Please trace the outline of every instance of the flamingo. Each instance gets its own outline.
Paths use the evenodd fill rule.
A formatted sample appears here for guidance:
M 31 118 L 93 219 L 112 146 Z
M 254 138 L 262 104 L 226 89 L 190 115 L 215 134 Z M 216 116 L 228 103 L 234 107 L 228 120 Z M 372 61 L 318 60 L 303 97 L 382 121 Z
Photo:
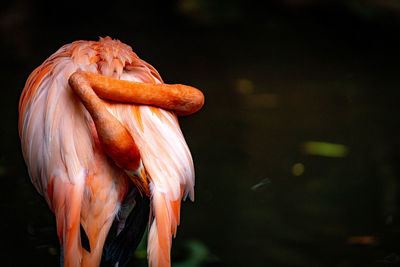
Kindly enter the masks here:
M 204 95 L 196 88 L 178 84 L 164 84 L 157 70 L 136 55 L 130 46 L 107 36 L 96 41 L 76 41 L 63 46 L 30 74 L 21 95 L 19 105 L 19 132 L 23 154 L 32 183 L 45 200 L 55 216 L 61 251 L 61 266 L 99 266 L 103 254 L 113 264 L 120 267 L 126 265 L 148 227 L 148 241 L 147 252 L 149 266 L 171 266 L 170 249 L 179 224 L 181 200 L 194 199 L 194 168 L 191 155 L 179 126 L 177 116 L 189 115 L 198 111 L 204 105 Z M 105 240 L 114 220 L 118 222 L 116 239 L 103 251 Z

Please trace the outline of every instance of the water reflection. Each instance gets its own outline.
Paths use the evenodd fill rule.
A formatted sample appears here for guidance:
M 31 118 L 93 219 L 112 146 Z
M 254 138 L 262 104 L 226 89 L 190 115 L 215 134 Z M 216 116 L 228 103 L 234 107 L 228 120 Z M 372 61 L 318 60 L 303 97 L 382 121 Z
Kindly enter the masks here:
M 346 157 L 348 153 L 348 147 L 344 145 L 340 144 L 335 144 L 327 142 L 308 141 L 303 143 L 303 150 L 305 154 L 309 155 L 313 155 L 329 157 Z

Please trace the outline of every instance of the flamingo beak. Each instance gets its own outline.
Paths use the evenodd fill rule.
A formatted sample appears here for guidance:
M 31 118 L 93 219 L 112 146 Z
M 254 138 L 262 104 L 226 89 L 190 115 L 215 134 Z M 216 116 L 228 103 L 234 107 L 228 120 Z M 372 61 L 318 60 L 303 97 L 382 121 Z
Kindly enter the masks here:
M 139 191 L 142 195 L 142 192 L 146 194 L 144 195 L 150 196 L 150 192 L 149 183 L 147 177 L 146 171 L 144 166 L 143 165 L 142 161 L 140 161 L 140 165 L 137 169 L 133 171 L 125 170 L 125 171 L 136 186 L 139 190 Z

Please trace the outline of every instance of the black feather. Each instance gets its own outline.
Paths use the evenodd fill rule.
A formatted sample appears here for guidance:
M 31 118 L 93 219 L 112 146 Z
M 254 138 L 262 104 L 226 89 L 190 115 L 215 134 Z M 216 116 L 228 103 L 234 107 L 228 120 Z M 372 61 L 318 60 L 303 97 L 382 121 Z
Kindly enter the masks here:
M 135 206 L 128 216 L 125 222 L 125 226 L 116 238 L 112 242 L 107 248 L 105 254 L 105 259 L 113 264 L 119 263 L 118 267 L 123 267 L 127 265 L 133 253 L 139 244 L 144 234 L 149 219 L 150 207 L 150 198 L 144 195 L 136 194 L 135 202 Z
M 82 247 L 90 253 L 91 251 L 89 240 L 87 235 L 83 227 L 81 226 L 83 225 L 80 225 L 80 229 L 81 243 Z

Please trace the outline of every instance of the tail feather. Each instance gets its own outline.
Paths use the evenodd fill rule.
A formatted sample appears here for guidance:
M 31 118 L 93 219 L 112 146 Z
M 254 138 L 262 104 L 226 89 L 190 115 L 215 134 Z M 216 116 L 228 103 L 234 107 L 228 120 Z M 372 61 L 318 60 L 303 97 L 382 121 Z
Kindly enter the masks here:
M 112 265 L 118 264 L 118 267 L 123 267 L 127 265 L 133 253 L 139 244 L 144 234 L 149 219 L 150 207 L 150 199 L 145 195 L 142 196 L 137 192 L 135 200 L 136 201 L 135 206 L 128 216 L 125 222 L 125 226 L 115 239 L 106 250 L 105 257 L 107 261 L 111 261 Z
M 65 257 L 64 267 L 81 266 L 82 254 L 82 250 L 80 232 L 80 219 L 83 185 L 77 184 L 72 184 L 67 181 L 63 181 L 62 179 L 56 179 L 54 186 L 54 190 L 58 193 L 53 196 L 53 205 L 57 220 L 57 230 L 60 240 L 63 245 L 63 253 Z
M 170 252 L 172 241 L 172 236 L 175 236 L 177 227 L 179 225 L 180 207 L 181 199 L 172 201 L 163 193 L 153 188 L 152 197 L 152 213 L 154 217 L 151 223 L 149 230 L 148 244 L 149 266 L 170 266 L 171 261 L 170 256 Z

